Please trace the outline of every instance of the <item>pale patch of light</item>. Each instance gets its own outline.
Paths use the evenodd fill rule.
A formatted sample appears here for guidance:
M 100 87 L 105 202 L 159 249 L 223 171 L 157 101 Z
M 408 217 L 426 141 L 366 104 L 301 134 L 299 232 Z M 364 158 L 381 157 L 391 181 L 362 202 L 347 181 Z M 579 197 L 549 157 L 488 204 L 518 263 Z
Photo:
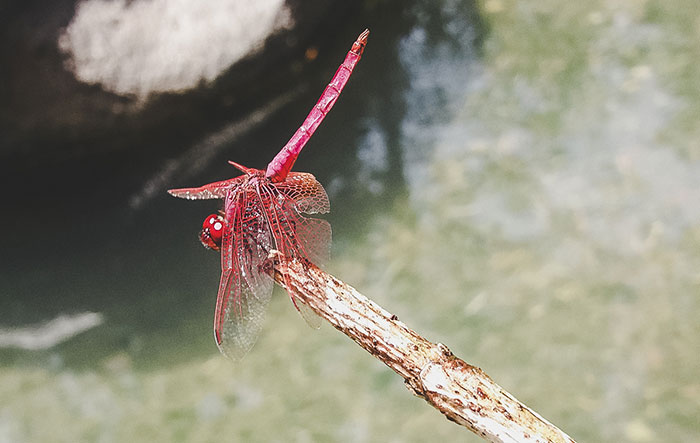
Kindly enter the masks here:
M 262 391 L 252 386 L 239 383 L 235 385 L 235 391 L 236 407 L 243 411 L 248 411 L 257 409 L 263 404 L 264 398 Z
M 406 109 L 404 118 L 401 124 L 404 175 L 412 204 L 420 208 L 424 207 L 425 199 L 432 199 L 430 188 L 433 183 L 429 166 L 433 161 L 434 149 L 439 140 L 456 135 L 455 143 L 462 143 L 464 134 L 456 134 L 451 122 L 459 111 L 477 76 L 475 70 L 478 63 L 472 47 L 473 35 L 469 27 L 463 29 L 461 15 L 450 12 L 453 8 L 450 2 L 444 2 L 441 6 L 445 17 L 453 17 L 447 29 L 452 29 L 455 34 L 451 36 L 461 49 L 456 52 L 453 46 L 443 42 L 433 47 L 426 28 L 417 25 L 401 41 L 399 47 L 400 61 L 405 70 L 409 82 L 404 94 Z
M 388 169 L 388 149 L 384 133 L 375 124 L 369 123 L 364 139 L 359 145 L 360 147 L 357 153 L 361 168 L 358 175 L 359 182 L 365 184 L 368 191 L 376 195 L 384 191 L 384 184 L 375 177 Z
M 26 327 L 10 328 L 0 328 L 0 348 L 16 348 L 28 350 L 42 350 L 51 348 L 79 334 L 102 324 L 104 320 L 102 314 L 89 312 L 72 315 L 62 315 L 44 323 Z
M 214 420 L 223 416 L 226 412 L 227 406 L 220 394 L 210 393 L 199 401 L 195 408 L 195 411 L 198 418 L 205 420 Z
M 242 57 L 258 49 L 267 36 L 281 29 L 290 28 L 292 24 L 291 14 L 283 0 L 261 0 L 254 2 L 239 0 L 198 1 L 190 0 L 86 0 L 78 5 L 75 16 L 59 38 L 59 48 L 70 56 L 71 66 L 78 80 L 92 84 L 97 83 L 107 90 L 124 95 L 135 95 L 141 100 L 153 92 L 184 90 L 195 86 L 202 81 L 211 81 Z

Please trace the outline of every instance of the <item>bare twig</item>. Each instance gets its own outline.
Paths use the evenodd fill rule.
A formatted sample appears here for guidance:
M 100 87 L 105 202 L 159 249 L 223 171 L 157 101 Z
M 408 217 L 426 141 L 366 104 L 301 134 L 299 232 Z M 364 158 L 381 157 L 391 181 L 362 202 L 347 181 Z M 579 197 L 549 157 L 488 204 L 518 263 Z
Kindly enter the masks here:
M 327 321 L 404 378 L 406 386 L 416 395 L 423 398 L 450 420 L 467 428 L 491 442 L 574 442 L 570 437 L 519 401 L 497 384 L 481 370 L 454 356 L 446 346 L 430 342 L 413 331 L 391 314 L 346 284 L 308 262 L 286 259 L 274 250 L 274 277 L 277 283 Z

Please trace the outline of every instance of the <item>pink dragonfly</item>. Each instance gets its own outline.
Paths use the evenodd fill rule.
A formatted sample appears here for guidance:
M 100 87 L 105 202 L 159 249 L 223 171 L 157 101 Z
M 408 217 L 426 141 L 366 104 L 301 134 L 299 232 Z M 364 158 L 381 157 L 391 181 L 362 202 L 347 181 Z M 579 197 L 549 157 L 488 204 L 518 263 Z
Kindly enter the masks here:
M 311 173 L 290 172 L 299 153 L 335 103 L 361 56 L 370 31 L 365 30 L 354 43 L 316 104 L 293 136 L 268 165 L 266 171 L 245 167 L 233 162 L 229 162 L 245 174 L 230 179 L 212 183 L 195 188 L 172 189 L 167 192 L 174 196 L 187 199 L 224 199 L 224 210 L 219 214 L 212 214 L 205 219 L 199 237 L 204 246 L 220 251 L 222 272 L 218 292 L 214 322 L 215 340 L 221 352 L 233 359 L 241 359 L 253 345 L 261 328 L 266 307 L 270 299 L 274 280 L 262 270 L 269 252 L 274 249 L 280 251 L 285 257 L 306 259 L 319 264 L 329 257 L 331 230 L 328 221 L 301 216 L 301 214 L 327 213 L 330 209 L 328 197 L 323 187 Z M 319 319 L 290 294 L 293 303 L 312 326 L 317 326 Z

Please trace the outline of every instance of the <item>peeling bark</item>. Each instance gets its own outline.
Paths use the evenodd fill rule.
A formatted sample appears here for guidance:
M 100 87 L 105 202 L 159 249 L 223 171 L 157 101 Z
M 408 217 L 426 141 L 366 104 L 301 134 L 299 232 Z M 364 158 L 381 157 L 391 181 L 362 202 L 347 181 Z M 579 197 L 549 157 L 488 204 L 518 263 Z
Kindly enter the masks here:
M 490 442 L 574 442 L 570 437 L 519 401 L 497 384 L 479 368 L 468 364 L 454 355 L 445 345 L 428 341 L 406 326 L 393 315 L 352 288 L 309 262 L 286 260 L 279 252 L 273 252 L 274 266 L 273 271 L 275 280 L 291 294 L 401 376 L 409 390 L 426 401 L 441 412 L 450 420 L 465 427 Z

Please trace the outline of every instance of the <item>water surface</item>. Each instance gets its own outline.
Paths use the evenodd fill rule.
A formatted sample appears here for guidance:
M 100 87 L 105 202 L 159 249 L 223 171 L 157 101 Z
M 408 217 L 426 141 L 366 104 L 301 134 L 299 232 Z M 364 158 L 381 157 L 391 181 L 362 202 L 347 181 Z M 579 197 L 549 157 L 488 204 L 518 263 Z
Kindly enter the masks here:
M 2 271 L 2 326 L 19 327 L 64 313 L 97 312 L 103 317 L 100 326 L 41 352 L 9 348 L 0 351 L 0 441 L 481 441 L 409 394 L 399 378 L 329 326 L 312 332 L 279 289 L 271 302 L 267 324 L 253 351 L 237 366 L 218 354 L 210 333 L 218 275 L 218 256 L 200 248 L 195 236 L 202 219 L 217 207 L 211 202 L 190 203 L 169 198 L 161 190 L 228 178 L 233 172 L 224 161 L 230 158 L 252 167 L 263 167 L 304 117 L 357 33 L 367 26 L 373 31 L 365 55 L 333 112 L 305 150 L 295 168 L 315 173 L 331 196 L 334 249 L 329 269 L 431 340 L 442 342 L 468 362 L 480 367 L 514 395 L 579 441 L 691 441 L 700 434 L 699 338 L 700 252 L 700 76 L 696 61 L 700 52 L 700 13 L 693 0 L 571 3 L 492 0 L 473 3 L 447 1 L 399 4 L 368 2 L 344 28 L 332 33 L 332 49 L 304 87 L 292 88 L 256 122 L 234 119 L 200 135 L 196 141 L 155 165 L 116 181 L 110 199 L 91 212 L 74 202 L 65 217 L 37 233 L 43 244 L 5 239 L 9 254 Z M 251 114 L 270 105 L 251 106 Z

